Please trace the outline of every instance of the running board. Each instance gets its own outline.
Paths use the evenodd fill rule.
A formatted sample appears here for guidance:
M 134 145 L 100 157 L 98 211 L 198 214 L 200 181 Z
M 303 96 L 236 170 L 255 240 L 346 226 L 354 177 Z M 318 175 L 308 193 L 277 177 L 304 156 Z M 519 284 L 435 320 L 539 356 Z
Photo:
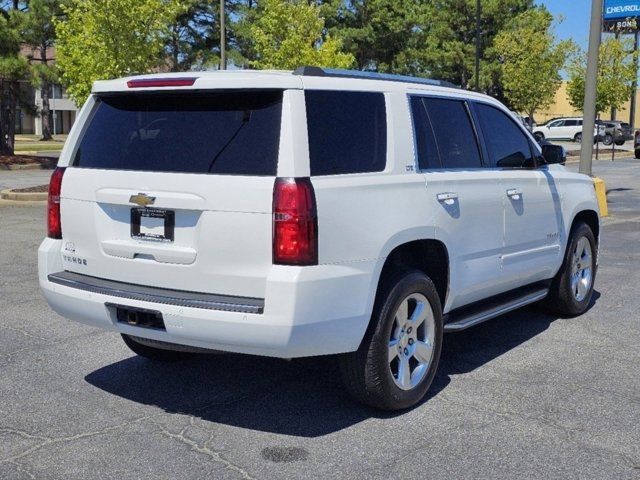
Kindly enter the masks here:
M 447 315 L 448 322 L 444 325 L 444 332 L 458 332 L 501 315 L 507 313 L 543 299 L 547 296 L 549 290 L 545 287 L 534 290 L 528 290 L 527 293 L 515 297 L 511 295 L 506 299 L 501 300 L 497 299 L 488 303 L 483 302 L 477 306 L 464 307 Z

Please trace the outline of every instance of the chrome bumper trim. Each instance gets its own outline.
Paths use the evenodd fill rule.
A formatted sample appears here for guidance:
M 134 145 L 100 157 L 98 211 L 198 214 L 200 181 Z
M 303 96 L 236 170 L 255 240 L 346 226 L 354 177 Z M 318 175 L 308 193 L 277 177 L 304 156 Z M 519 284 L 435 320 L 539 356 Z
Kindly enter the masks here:
M 154 303 L 186 307 L 244 313 L 262 314 L 264 310 L 264 299 L 256 298 L 231 296 L 184 291 L 132 284 L 99 278 L 66 271 L 48 274 L 48 280 L 53 283 L 77 289 L 105 295 Z

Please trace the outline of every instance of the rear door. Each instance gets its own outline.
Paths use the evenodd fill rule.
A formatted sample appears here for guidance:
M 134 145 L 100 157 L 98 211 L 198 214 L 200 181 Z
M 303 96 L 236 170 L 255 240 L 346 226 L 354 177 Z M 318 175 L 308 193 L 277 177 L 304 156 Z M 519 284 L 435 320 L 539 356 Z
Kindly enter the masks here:
M 450 293 L 447 308 L 453 309 L 499 293 L 500 273 L 500 255 L 503 243 L 503 200 L 500 193 L 499 182 L 494 173 L 484 168 L 475 131 L 472 124 L 467 103 L 461 99 L 425 97 L 411 97 L 419 166 L 425 178 L 427 193 L 426 203 L 421 206 L 426 216 L 435 214 L 436 237 L 447 246 L 450 257 Z
M 239 91 L 221 93 L 192 92 L 104 94 L 97 97 L 65 175 L 61 201 L 63 244 L 62 258 L 66 270 L 129 283 L 191 291 L 257 297 L 264 297 L 266 278 L 272 263 L 271 228 L 272 193 L 278 160 L 283 91 Z

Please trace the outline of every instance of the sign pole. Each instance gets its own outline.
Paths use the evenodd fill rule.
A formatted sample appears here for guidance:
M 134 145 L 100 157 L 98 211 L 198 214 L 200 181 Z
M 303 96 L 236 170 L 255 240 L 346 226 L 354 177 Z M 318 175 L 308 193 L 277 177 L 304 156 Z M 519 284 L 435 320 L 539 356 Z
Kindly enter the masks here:
M 631 133 L 634 134 L 635 126 L 636 102 L 637 90 L 638 86 L 637 77 L 638 65 L 638 61 L 637 56 L 634 61 L 634 70 L 636 75 L 632 84 L 632 93 L 630 107 L 630 113 L 629 122 Z M 634 53 L 637 53 L 639 45 L 639 39 L 640 31 L 636 31 L 634 35 Z
M 584 174 L 591 175 L 592 171 L 593 138 L 595 126 L 598 62 L 600 42 L 603 0 L 592 0 L 591 17 L 587 66 L 585 86 L 584 109 L 584 117 L 580 161 L 579 172 Z

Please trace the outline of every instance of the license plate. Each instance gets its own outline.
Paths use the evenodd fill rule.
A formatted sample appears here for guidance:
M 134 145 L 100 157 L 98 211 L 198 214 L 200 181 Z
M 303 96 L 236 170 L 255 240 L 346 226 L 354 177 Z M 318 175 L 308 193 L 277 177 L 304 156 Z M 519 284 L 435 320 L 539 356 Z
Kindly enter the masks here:
M 157 209 L 153 208 L 131 208 L 131 237 L 160 241 L 174 241 L 175 217 L 175 212 L 170 210 Z

